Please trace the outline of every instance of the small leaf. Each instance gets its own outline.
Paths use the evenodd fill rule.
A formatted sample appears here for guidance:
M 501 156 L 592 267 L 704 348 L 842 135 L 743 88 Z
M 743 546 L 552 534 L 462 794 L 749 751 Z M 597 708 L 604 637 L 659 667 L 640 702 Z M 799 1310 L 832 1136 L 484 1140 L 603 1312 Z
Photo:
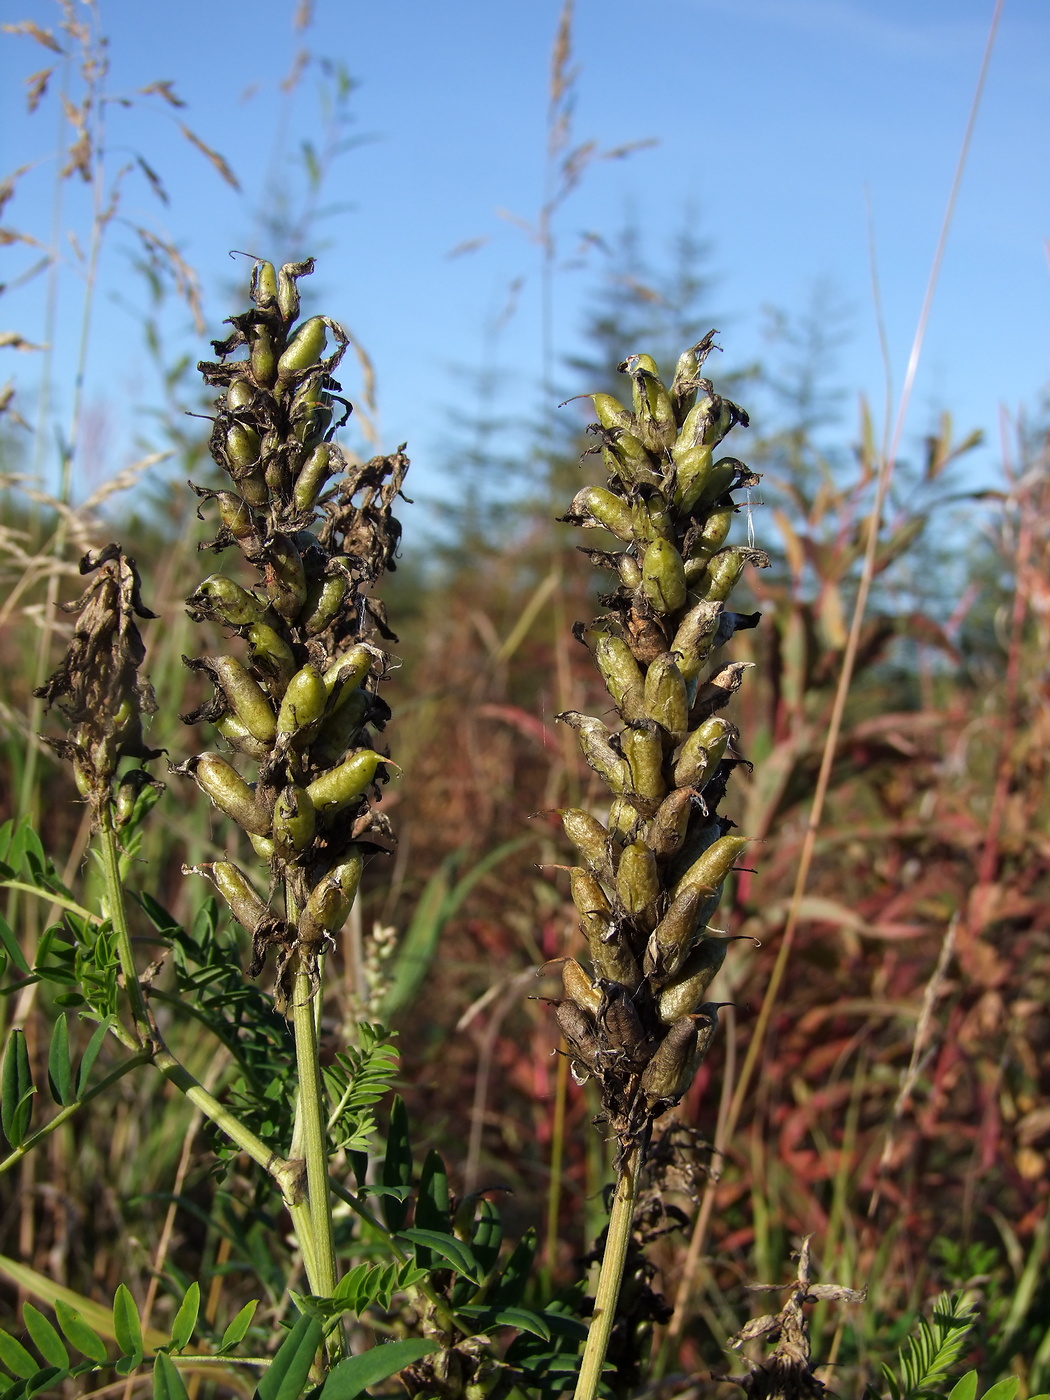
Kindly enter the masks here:
M 134 1365 L 122 1370 L 120 1374 L 127 1374 L 128 1370 L 133 1369 L 142 1361 L 143 1351 L 140 1318 L 135 1303 L 125 1284 L 119 1284 L 114 1298 L 113 1311 L 114 1332 L 117 1343 L 121 1350 L 123 1359 L 135 1358 Z
M 21 1343 L 7 1332 L 0 1329 L 0 1362 L 15 1375 L 22 1378 L 27 1378 L 35 1374 L 38 1368 L 36 1361 Z
M 449 1194 L 447 1171 L 440 1155 L 436 1150 L 430 1149 L 423 1165 L 415 1209 L 414 1224 L 416 1228 L 446 1235 L 450 1233 Z M 417 1252 L 417 1259 L 421 1267 L 433 1267 L 426 1249 Z
M 0 943 L 13 963 L 22 975 L 29 975 L 31 970 L 27 961 L 10 926 L 4 917 L 0 914 Z
M 31 1121 L 32 1097 L 34 1089 L 24 1032 L 17 1028 L 12 1033 L 4 1058 L 0 1081 L 0 1127 L 12 1148 L 20 1147 L 25 1138 Z
M 528 1309 L 511 1307 L 499 1309 L 487 1307 L 477 1306 L 458 1309 L 457 1315 L 469 1318 L 476 1323 L 478 1332 L 486 1333 L 498 1327 L 511 1326 L 547 1341 L 551 1339 L 552 1331 L 542 1316 Z
M 315 1319 L 303 1314 L 297 1320 L 278 1350 L 255 1392 L 255 1400 L 298 1400 L 307 1379 L 317 1351 L 323 1338 L 323 1326 Z
M 982 1400 L 1014 1400 L 1020 1380 L 1015 1375 L 1003 1379 L 994 1384 L 984 1393 Z
M 427 1229 L 412 1229 L 399 1233 L 398 1240 L 408 1240 L 417 1246 L 417 1258 L 421 1267 L 435 1267 L 433 1263 L 424 1262 L 425 1255 L 428 1259 L 432 1251 L 447 1260 L 457 1272 L 469 1278 L 473 1283 L 478 1284 L 480 1280 L 478 1264 L 468 1246 L 454 1236 Z
M 401 1095 L 396 1095 L 392 1103 L 386 1150 L 382 1171 L 382 1182 L 385 1187 L 396 1188 L 407 1188 L 411 1186 L 412 1172 L 412 1154 L 408 1128 L 407 1110 Z M 403 1227 L 408 1215 L 408 1205 L 404 1198 L 385 1196 L 383 1203 L 383 1214 L 388 1228 L 395 1233 Z
M 77 1096 L 81 1097 L 84 1092 L 91 1072 L 110 1026 L 110 1021 L 108 1017 L 97 1026 L 90 1039 L 82 1057 L 77 1075 Z
M 55 1310 L 58 1323 L 66 1339 L 85 1356 L 101 1365 L 107 1361 L 107 1351 L 104 1343 L 95 1331 L 86 1323 L 78 1312 L 59 1297 L 55 1302 Z
M 23 1322 L 40 1354 L 49 1365 L 63 1370 L 69 1366 L 69 1356 L 58 1332 L 49 1320 L 28 1301 L 23 1304 Z
M 179 1352 L 184 1350 L 191 1340 L 198 1316 L 200 1303 L 200 1287 L 198 1282 L 194 1281 L 190 1285 L 179 1307 L 172 1325 L 171 1338 L 172 1351 Z
M 68 1368 L 50 1367 L 36 1372 L 34 1376 L 26 1381 L 24 1393 L 28 1400 L 33 1396 L 54 1388 L 60 1384 L 69 1374 Z
M 960 1378 L 956 1383 L 948 1396 L 948 1400 L 975 1400 L 978 1381 L 978 1375 L 976 1370 L 972 1369 Z
M 48 1063 L 48 1076 L 50 1092 L 56 1103 L 64 1107 L 73 1101 L 72 1086 L 72 1074 L 69 1055 L 69 1046 L 68 1023 L 65 1015 L 60 1015 L 55 1022 L 50 1044 Z
M 250 1300 L 239 1311 L 224 1331 L 219 1348 L 220 1353 L 240 1342 L 247 1332 L 258 1304 L 258 1300 Z
M 513 1306 L 519 1304 L 523 1296 L 530 1273 L 537 1246 L 535 1231 L 529 1230 L 512 1252 L 497 1282 L 487 1297 L 490 1306 L 498 1307 Z
M 320 1393 L 320 1400 L 353 1400 L 369 1387 L 378 1384 L 421 1358 L 439 1349 L 435 1342 L 411 1339 L 378 1345 L 358 1355 L 346 1358 L 335 1366 L 329 1375 Z
M 180 1373 L 167 1354 L 159 1352 L 155 1360 L 153 1375 L 153 1390 L 154 1400 L 188 1400 L 188 1394 Z

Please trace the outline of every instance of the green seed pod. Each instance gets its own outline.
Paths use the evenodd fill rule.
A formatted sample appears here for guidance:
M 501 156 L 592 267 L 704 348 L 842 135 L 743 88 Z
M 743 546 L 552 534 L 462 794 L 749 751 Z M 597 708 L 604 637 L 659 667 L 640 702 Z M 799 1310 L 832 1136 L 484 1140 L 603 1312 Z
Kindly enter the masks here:
M 308 636 L 315 636 L 324 631 L 340 613 L 349 588 L 349 580 L 345 574 L 337 573 L 315 582 L 309 586 L 300 621 L 300 625 Z
M 300 296 L 297 283 L 298 277 L 313 269 L 313 261 L 308 259 L 306 263 L 294 263 L 284 264 L 279 270 L 277 280 L 277 294 L 278 308 L 286 325 L 290 325 L 297 319 L 300 309 Z
M 643 916 L 654 904 L 660 893 L 660 883 L 655 856 L 644 842 L 636 841 L 626 846 L 621 853 L 616 872 L 616 892 L 618 901 L 630 915 Z
M 339 697 L 348 696 L 350 692 L 361 685 L 377 659 L 381 659 L 381 653 L 375 648 L 366 643 L 357 643 L 330 665 L 324 676 L 325 684 L 329 694 L 331 710 L 337 709 L 345 700 Z
M 268 597 L 273 607 L 286 621 L 294 621 L 299 615 L 307 596 L 307 584 L 301 556 L 289 536 L 275 532 L 267 542 L 265 573 L 265 584 Z
M 696 402 L 700 369 L 711 348 L 710 340 L 712 332 L 704 340 L 683 352 L 678 361 L 670 389 L 677 419 L 682 423 Z
M 712 461 L 712 450 L 708 447 L 676 447 L 673 453 L 675 465 L 675 482 L 673 500 L 676 507 L 685 514 L 690 513 L 703 492 L 711 475 Z
M 663 770 L 663 742 L 660 729 L 653 721 L 647 721 L 626 729 L 621 736 L 621 744 L 628 769 L 628 786 L 624 794 L 644 816 L 652 816 L 668 792 Z
M 310 746 L 311 761 L 321 766 L 337 764 L 356 741 L 368 717 L 372 698 L 360 687 L 349 687 L 340 693 L 340 706 L 326 716 Z
M 575 867 L 570 870 L 570 888 L 573 901 L 582 918 L 594 914 L 607 915 L 611 909 L 610 903 L 604 889 L 593 872 L 579 867 Z
M 729 595 L 747 564 L 757 567 L 768 567 L 769 559 L 763 552 L 743 546 L 734 546 L 721 550 L 710 559 L 707 566 L 706 574 L 699 586 L 699 590 L 708 601 L 724 601 Z
M 272 626 L 261 622 L 252 624 L 247 631 L 250 664 L 282 692 L 298 669 L 293 648 Z
M 373 780 L 380 765 L 391 761 L 373 750 L 362 749 L 347 758 L 340 764 L 317 777 L 306 787 L 309 797 L 319 814 L 329 817 L 348 807 L 360 798 Z
M 750 838 L 738 837 L 726 834 L 715 840 L 689 867 L 675 885 L 673 892 L 675 898 L 686 889 L 695 886 L 705 887 L 713 891 L 719 888 L 736 861 L 750 845 Z
M 640 564 L 635 557 L 626 551 L 615 556 L 615 566 L 621 582 L 624 588 L 630 591 L 634 591 L 641 585 L 642 577 Z
M 722 547 L 728 535 L 736 508 L 729 503 L 708 515 L 698 535 L 694 537 L 685 564 L 687 582 L 691 588 L 695 586 L 704 578 L 708 562 Z
M 659 1018 L 663 1024 L 671 1025 L 682 1016 L 695 1012 L 724 961 L 729 940 L 715 938 L 701 937 L 689 954 L 675 979 L 662 988 L 657 999 Z
M 264 861 L 269 861 L 273 859 L 275 853 L 273 840 L 269 837 L 263 837 L 249 832 L 249 840 L 257 855 Z
M 258 261 L 254 266 L 252 274 L 250 293 L 251 299 L 260 307 L 271 305 L 276 302 L 278 291 L 277 275 L 273 264 L 267 261 Z
M 230 465 L 231 472 L 244 471 L 254 466 L 259 460 L 261 448 L 261 440 L 259 434 L 251 427 L 235 421 L 228 428 L 225 441 L 226 454 Z
M 239 660 L 231 656 L 221 656 L 196 663 L 206 668 L 224 696 L 229 710 L 244 726 L 253 737 L 267 744 L 272 742 L 276 734 L 276 724 L 272 706 L 268 697 L 259 684 L 252 678 Z
M 256 390 L 249 380 L 245 376 L 232 380 L 226 391 L 226 406 L 229 411 L 235 411 L 250 406 L 255 396 Z
M 253 789 L 227 761 L 218 754 L 206 753 L 192 758 L 175 770 L 190 774 L 216 807 L 234 819 L 245 831 L 264 836 L 270 833 L 270 817 L 259 802 Z
M 607 429 L 623 429 L 631 432 L 634 427 L 634 417 L 619 400 L 605 393 L 598 393 L 590 396 L 594 405 L 595 413 L 600 425 Z
M 696 680 L 707 659 L 717 644 L 716 640 L 722 604 L 704 600 L 692 607 L 682 619 L 671 644 L 671 650 L 676 656 L 680 671 L 687 682 Z
M 581 524 L 585 528 L 605 528 L 618 538 L 629 543 L 635 539 L 635 525 L 634 514 L 629 506 L 613 493 L 602 488 L 592 486 L 583 488 L 576 494 L 564 519 L 569 522 Z
M 675 854 L 681 847 L 685 837 L 692 808 L 694 792 L 691 788 L 683 787 L 671 791 L 660 805 L 649 824 L 647 841 L 658 857 L 664 858 Z
M 322 387 L 323 376 L 319 376 L 305 382 L 297 392 L 290 409 L 290 418 L 294 437 L 303 447 L 313 447 L 327 433 L 333 418 L 332 402 Z
M 650 542 L 659 539 L 674 543 L 678 533 L 676 524 L 670 513 L 667 501 L 663 494 L 657 491 L 649 495 L 645 501 L 638 502 L 633 515 L 634 536 L 639 541 Z
M 658 979 L 673 977 L 678 973 L 703 927 L 698 922 L 711 896 L 697 886 L 688 888 L 672 902 L 650 937 L 644 954 L 644 969 L 647 977 Z
M 237 865 L 228 861 L 219 861 L 213 863 L 184 868 L 185 873 L 202 874 L 211 879 L 239 923 L 253 936 L 266 920 L 273 917 L 273 912 L 257 892 L 249 879 Z
M 283 789 L 277 797 L 274 808 L 272 827 L 273 842 L 279 855 L 286 860 L 294 859 L 311 845 L 316 829 L 316 811 L 305 788 L 292 784 Z
M 646 1066 L 641 1078 L 641 1088 L 651 1113 L 657 1104 L 674 1105 L 688 1089 L 693 1077 L 692 1062 L 698 1035 L 696 1024 L 689 1015 L 676 1020 Z
M 688 705 L 686 684 L 673 653 L 667 652 L 653 660 L 647 669 L 645 679 L 645 707 L 648 717 L 680 741 L 687 731 L 688 717 Z
M 227 714 L 215 721 L 215 726 L 218 732 L 230 745 L 235 751 L 251 758 L 258 762 L 264 762 L 272 756 L 272 745 L 255 738 L 243 723 L 235 715 Z
M 603 461 L 607 469 L 628 487 L 647 486 L 660 486 L 663 481 L 663 473 L 655 463 L 642 440 L 632 431 L 623 431 L 610 436 L 610 440 L 603 448 Z
M 608 833 L 603 825 L 587 811 L 573 808 L 564 810 L 560 814 L 565 832 L 589 867 L 598 875 L 605 873 L 609 866 L 608 847 Z
M 638 811 L 628 798 L 616 797 L 610 805 L 608 823 L 609 835 L 622 845 L 634 839 L 640 819 Z
M 293 502 L 297 510 L 305 512 L 312 510 L 321 491 L 336 465 L 331 443 L 321 442 L 310 452 L 296 477 L 293 492 Z
M 647 545 L 641 564 L 641 585 L 643 593 L 658 613 L 665 616 L 678 611 L 685 604 L 687 594 L 684 562 L 677 548 L 668 539 L 656 538 Z
M 301 324 L 277 363 L 277 377 L 283 381 L 290 379 L 316 365 L 320 360 L 326 345 L 326 325 L 323 317 L 314 316 Z
M 270 494 L 265 475 L 258 465 L 250 468 L 230 473 L 239 493 L 250 507 L 259 512 L 267 509 L 270 499 Z
M 738 468 L 741 464 L 735 458 L 723 458 L 713 463 L 702 490 L 696 498 L 694 509 L 699 513 L 709 506 L 713 504 L 731 488 L 736 477 Z
M 590 930 L 585 928 L 590 956 L 597 975 L 606 980 L 621 984 L 632 992 L 636 991 L 643 978 L 636 959 L 612 921 L 605 921 L 605 931 L 593 938 Z
M 675 757 L 674 780 L 677 787 L 701 790 L 709 782 L 732 740 L 737 737 L 738 732 L 732 724 L 718 716 L 711 716 L 689 735 Z
M 271 615 L 266 604 L 224 575 L 214 574 L 205 579 L 186 600 L 190 616 L 196 621 L 211 620 L 233 628 L 248 627 L 255 623 L 262 622 Z
M 607 633 L 601 633 L 595 639 L 593 651 L 595 662 L 620 715 L 626 722 L 645 718 L 644 690 L 645 680 L 642 671 L 627 643 L 620 638 Z
M 276 723 L 276 732 L 281 735 L 292 735 L 298 747 L 309 741 L 315 731 L 312 727 L 318 725 L 323 716 L 327 700 L 327 693 L 322 675 L 313 664 L 307 663 L 289 681 L 282 700 Z
M 648 448 L 658 451 L 672 446 L 676 440 L 678 429 L 670 393 L 660 378 L 656 364 L 649 355 L 631 356 L 626 362 L 633 381 L 633 401 L 635 417 L 639 425 L 639 436 Z
M 628 765 L 625 759 L 612 743 L 612 735 L 603 723 L 596 718 L 573 711 L 567 711 L 555 716 L 577 731 L 582 752 L 589 766 L 602 777 L 617 795 L 622 794 L 629 777 Z
M 217 491 L 214 497 L 219 507 L 221 523 L 230 536 L 237 541 L 250 539 L 258 533 L 258 522 L 254 513 L 244 498 L 234 492 L 226 491 Z
M 272 334 L 266 326 L 257 324 L 251 328 L 249 360 L 252 375 L 257 385 L 266 388 L 273 388 L 277 375 L 278 363 Z
M 328 941 L 344 924 L 358 892 L 363 871 L 363 859 L 357 848 L 351 847 L 352 853 L 315 884 L 309 894 L 298 925 L 300 940 L 309 947 Z
M 598 1015 L 602 1003 L 602 992 L 594 986 L 590 978 L 579 963 L 574 958 L 567 958 L 562 966 L 562 980 L 566 996 L 582 1009 L 593 1017 Z

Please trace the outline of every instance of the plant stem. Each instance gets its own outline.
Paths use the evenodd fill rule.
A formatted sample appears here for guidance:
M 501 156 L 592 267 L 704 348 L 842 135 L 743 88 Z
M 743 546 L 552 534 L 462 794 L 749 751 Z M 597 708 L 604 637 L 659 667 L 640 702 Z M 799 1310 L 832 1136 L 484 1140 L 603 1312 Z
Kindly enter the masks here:
M 626 1152 L 620 1168 L 613 1200 L 591 1322 L 584 1347 L 574 1400 L 593 1400 L 597 1393 L 613 1325 L 631 1231 L 634 1208 L 637 1195 L 641 1154 L 638 1145 L 633 1145 Z

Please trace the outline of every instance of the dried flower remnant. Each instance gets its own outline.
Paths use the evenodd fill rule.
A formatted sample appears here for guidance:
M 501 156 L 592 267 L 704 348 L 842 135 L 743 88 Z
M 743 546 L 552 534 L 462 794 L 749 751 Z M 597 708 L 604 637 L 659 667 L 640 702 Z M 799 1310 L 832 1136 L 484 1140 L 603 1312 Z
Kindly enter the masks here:
M 158 757 L 161 751 L 148 748 L 143 741 L 142 719 L 158 709 L 151 685 L 139 672 L 146 653 L 135 618 L 149 619 L 155 616 L 141 603 L 140 582 L 135 563 L 114 543 L 81 559 L 80 574 L 95 574 L 84 594 L 76 601 L 63 605 L 64 610 L 78 615 L 71 643 L 60 666 L 34 694 L 49 706 L 56 704 L 71 724 L 68 738 L 43 737 L 46 743 L 72 762 L 77 788 L 91 804 L 96 822 L 109 802 L 122 759 L 131 758 L 146 761 Z
M 269 947 L 277 947 L 278 992 L 286 996 L 297 969 L 316 981 L 319 958 L 348 916 L 368 853 L 393 844 L 388 824 L 369 799 L 391 764 L 377 742 L 390 711 L 376 691 L 387 664 L 375 638 L 393 639 L 382 605 L 369 591 L 393 562 L 401 528 L 391 513 L 409 462 L 403 450 L 359 464 L 350 462 L 332 438 L 351 412 L 333 375 L 348 342 L 339 324 L 321 315 L 298 322 L 299 279 L 313 270 L 313 260 L 280 267 L 260 261 L 252 273 L 250 310 L 231 318 L 232 335 L 214 344 L 220 360 L 199 365 L 207 382 L 221 389 L 209 447 L 232 487 L 218 491 L 196 487 L 199 496 L 218 510 L 219 531 L 209 548 L 218 553 L 234 547 L 258 577 L 249 588 L 218 572 L 205 579 L 187 601 L 191 618 L 215 622 L 243 640 L 245 654 L 184 658 L 187 665 L 209 679 L 213 694 L 184 719 L 214 723 L 229 754 L 199 754 L 180 765 L 215 805 L 247 832 L 258 855 L 267 862 L 267 896 L 230 860 L 193 867 L 210 878 L 253 940 L 252 976 L 259 973 Z M 244 759 L 258 765 L 254 782 L 240 772 Z

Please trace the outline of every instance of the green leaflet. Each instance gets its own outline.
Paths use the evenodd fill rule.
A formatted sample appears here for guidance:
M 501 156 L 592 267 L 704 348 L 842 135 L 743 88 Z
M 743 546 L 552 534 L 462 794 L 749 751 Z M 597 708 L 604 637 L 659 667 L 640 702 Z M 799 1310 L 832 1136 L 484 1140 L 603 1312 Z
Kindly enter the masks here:
M 385 1156 L 382 1168 L 382 1184 L 387 1187 L 404 1189 L 411 1187 L 413 1162 L 409 1136 L 407 1110 L 401 1097 L 397 1094 L 392 1101 Z M 408 1216 L 409 1206 L 407 1200 L 385 1195 L 382 1205 L 383 1215 L 388 1228 L 395 1232 L 402 1228 Z
M 178 1370 L 167 1354 L 162 1352 L 156 1356 L 153 1373 L 153 1392 L 154 1400 L 188 1400 L 188 1394 L 181 1376 Z
M 320 1400 L 353 1400 L 366 1389 L 396 1374 L 413 1362 L 438 1350 L 436 1342 L 412 1339 L 375 1346 L 362 1354 L 342 1360 L 330 1373 L 320 1393 Z
M 198 1281 L 192 1281 L 180 1305 L 173 1321 L 170 1346 L 172 1351 L 179 1352 L 185 1349 L 191 1340 L 198 1316 L 200 1303 L 200 1287 Z
M 11 1034 L 0 1074 L 0 1125 L 7 1140 L 13 1149 L 20 1147 L 28 1132 L 32 1111 L 32 1097 L 35 1093 L 24 1032 L 16 1028 Z
M 261 1380 L 255 1394 L 254 1400 L 298 1400 L 307 1381 L 314 1358 L 323 1338 L 323 1328 L 318 1320 L 303 1314 L 296 1321 Z
M 56 1298 L 54 1306 L 57 1320 L 63 1334 L 70 1343 L 85 1356 L 98 1364 L 105 1364 L 107 1360 L 107 1351 L 104 1343 L 95 1331 L 83 1319 L 80 1313 L 61 1298 Z

